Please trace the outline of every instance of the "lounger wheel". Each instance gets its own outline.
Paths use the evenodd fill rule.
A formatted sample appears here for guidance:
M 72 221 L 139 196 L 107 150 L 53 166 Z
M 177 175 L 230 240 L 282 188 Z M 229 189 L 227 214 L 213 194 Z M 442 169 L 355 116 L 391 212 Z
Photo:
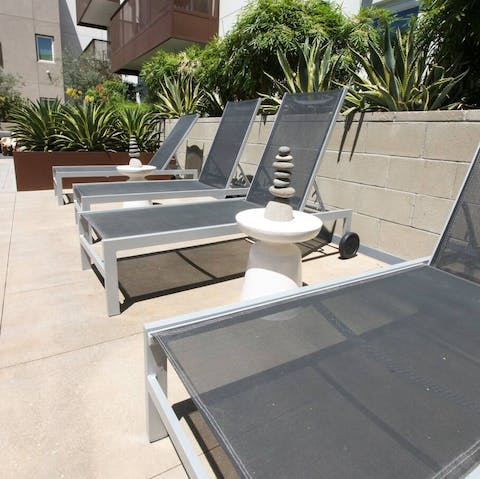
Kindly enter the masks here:
M 359 235 L 353 232 L 349 232 L 344 234 L 340 240 L 339 245 L 339 250 L 340 258 L 344 259 L 348 259 L 354 257 L 358 251 L 360 243 Z

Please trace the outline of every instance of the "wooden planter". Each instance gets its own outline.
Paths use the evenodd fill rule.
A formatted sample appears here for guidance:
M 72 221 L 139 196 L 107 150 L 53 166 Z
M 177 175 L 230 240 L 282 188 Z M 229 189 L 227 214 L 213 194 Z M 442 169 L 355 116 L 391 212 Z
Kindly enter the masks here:
M 61 151 L 49 152 L 26 151 L 22 152 L 14 152 L 14 161 L 17 186 L 17 191 L 27 191 L 36 190 L 53 189 L 52 172 L 52 166 L 107 165 L 126 165 L 129 161 L 129 156 L 127 152 L 65 152 Z M 101 178 L 75 178 L 65 179 L 64 184 L 64 188 L 70 188 L 72 183 L 108 181 L 119 181 L 126 180 L 126 176 L 117 176 L 119 177 Z M 153 155 L 151 152 L 141 154 L 140 159 L 145 165 L 149 162 Z M 158 179 L 163 177 L 157 176 L 152 176 L 148 179 Z

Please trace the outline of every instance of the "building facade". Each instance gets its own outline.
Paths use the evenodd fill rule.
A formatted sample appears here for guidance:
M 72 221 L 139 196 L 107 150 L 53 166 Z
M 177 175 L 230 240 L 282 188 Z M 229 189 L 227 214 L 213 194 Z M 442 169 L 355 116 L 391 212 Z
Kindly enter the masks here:
M 73 55 L 78 56 L 94 38 L 107 41 L 107 30 L 77 26 L 76 9 L 76 0 L 0 0 L 0 66 L 4 72 L 12 74 L 19 78 L 21 83 L 20 88 L 22 95 L 33 100 L 43 98 L 48 99 L 64 97 L 63 71 L 62 67 L 63 53 L 66 49 Z

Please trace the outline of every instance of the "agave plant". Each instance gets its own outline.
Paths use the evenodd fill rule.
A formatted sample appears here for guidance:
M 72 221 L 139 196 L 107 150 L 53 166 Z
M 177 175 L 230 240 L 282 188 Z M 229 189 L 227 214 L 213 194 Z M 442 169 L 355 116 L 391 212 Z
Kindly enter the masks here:
M 321 91 L 330 89 L 335 85 L 334 80 L 334 74 L 340 57 L 332 55 L 332 42 L 322 44 L 322 39 L 316 38 L 311 43 L 309 38 L 302 44 L 298 46 L 298 59 L 296 67 L 291 66 L 284 51 L 277 51 L 277 58 L 284 74 L 284 80 L 279 81 L 267 73 L 265 73 L 272 81 L 278 90 L 280 95 L 260 95 L 268 101 L 262 108 L 265 113 L 271 113 L 276 111 L 281 102 L 281 95 L 286 92 L 292 93 Z
M 166 118 L 178 117 L 182 115 L 200 112 L 204 106 L 205 96 L 198 83 L 196 83 L 191 75 L 182 75 L 176 78 L 171 78 L 164 76 L 160 92 L 158 92 L 158 99 L 155 105 L 156 110 L 159 116 Z
M 60 130 L 57 113 L 61 110 L 61 104 L 58 100 L 50 101 L 39 100 L 35 102 L 30 101 L 16 108 L 12 114 L 10 119 L 13 124 L 12 133 L 17 140 L 18 144 L 30 151 L 47 151 L 55 149 L 55 143 L 56 137 Z
M 122 132 L 118 127 L 118 114 L 113 108 L 89 103 L 78 104 L 72 103 L 64 106 L 57 116 L 61 126 L 62 131 L 58 134 L 54 145 L 60 150 L 75 151 L 113 151 L 122 149 Z
M 461 103 L 452 101 L 450 94 L 454 86 L 465 76 L 466 72 L 456 76 L 448 76 L 448 72 L 443 67 L 433 64 L 429 59 L 427 50 L 416 47 L 412 28 L 403 37 L 399 28 L 392 37 L 388 24 L 386 25 L 383 42 L 381 46 L 370 40 L 369 45 L 369 54 L 365 57 L 352 49 L 352 53 L 363 67 L 363 72 L 351 72 L 353 76 L 353 83 L 346 98 L 346 102 L 349 107 L 346 114 L 356 111 L 377 110 L 389 111 L 451 109 L 458 108 Z
M 134 137 L 138 146 L 141 151 L 154 151 L 158 148 L 160 141 L 160 133 L 159 122 L 155 114 L 139 105 L 135 106 L 125 106 L 118 111 L 118 126 L 121 131 L 121 140 L 123 143 L 123 149 L 127 150 L 130 138 Z

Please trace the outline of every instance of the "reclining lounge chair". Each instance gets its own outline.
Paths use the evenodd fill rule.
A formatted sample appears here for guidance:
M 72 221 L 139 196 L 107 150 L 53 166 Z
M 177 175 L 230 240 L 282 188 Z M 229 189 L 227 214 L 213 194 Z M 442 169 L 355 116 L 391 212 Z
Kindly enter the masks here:
M 223 198 L 229 195 L 245 195 L 249 188 L 231 187 L 231 183 L 256 115 L 260 103 L 260 99 L 237 102 L 228 102 L 226 106 L 219 126 L 199 178 L 192 180 L 142 181 L 80 184 L 75 184 L 73 188 L 75 207 L 76 213 L 89 210 L 92 204 L 106 203 L 122 201 L 156 200 L 160 199 L 210 196 L 216 198 Z
M 287 144 L 291 149 L 295 164 L 292 185 L 297 191 L 290 202 L 295 209 L 304 210 L 320 162 L 345 94 L 345 89 L 327 92 L 285 95 L 270 136 L 246 199 L 240 198 L 217 200 L 187 204 L 178 204 L 150 207 L 87 212 L 81 213 L 79 219 L 81 252 L 83 269 L 89 269 L 92 261 L 105 279 L 108 315 L 120 314 L 118 291 L 117 251 L 176 243 L 180 241 L 198 240 L 239 233 L 235 217 L 238 212 L 246 209 L 264 207 L 273 197 L 267 189 L 272 183 L 274 169 L 272 164 L 280 146 Z M 344 233 L 349 232 L 351 223 L 351 210 L 316 211 L 323 221 L 343 219 Z M 97 253 L 91 242 L 92 230 L 101 241 L 103 249 L 103 260 Z
M 190 478 L 208 478 L 167 400 L 167 359 L 171 362 L 200 412 L 241 477 L 276 478 L 310 478 L 429 479 L 478 478 L 480 474 L 480 250 L 477 240 L 480 229 L 480 148 L 432 258 L 405 262 L 374 272 L 320 286 L 302 288 L 295 292 L 146 325 L 146 373 L 148 434 L 151 441 L 170 436 Z
M 167 169 L 170 161 L 178 148 L 185 139 L 198 118 L 197 114 L 193 115 L 184 115 L 179 119 L 170 133 L 152 158 L 149 163 L 157 168 L 153 173 L 159 173 L 169 175 L 189 175 L 195 178 L 198 176 L 196 170 L 182 170 L 178 169 L 172 170 Z M 82 166 L 54 166 L 52 169 L 53 176 L 54 192 L 60 206 L 64 204 L 63 179 L 80 177 L 91 178 L 121 176 L 115 165 L 84 165 Z

